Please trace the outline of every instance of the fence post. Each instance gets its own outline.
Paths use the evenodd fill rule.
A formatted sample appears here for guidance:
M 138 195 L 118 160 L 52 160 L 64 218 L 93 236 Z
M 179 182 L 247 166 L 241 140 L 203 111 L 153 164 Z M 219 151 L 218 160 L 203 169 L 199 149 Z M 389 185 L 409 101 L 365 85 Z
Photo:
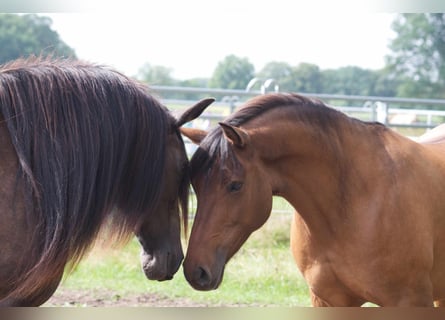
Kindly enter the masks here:
M 230 114 L 234 112 L 236 106 L 236 102 L 240 101 L 238 96 L 224 96 L 221 101 L 225 103 L 228 103 L 229 105 L 230 110 Z
M 279 92 L 279 86 L 277 82 L 274 79 L 270 78 L 265 81 L 262 86 L 262 93 L 265 94 L 268 87 L 272 85 L 271 84 L 275 83 L 274 88 L 274 92 Z
M 265 94 L 267 90 L 267 88 L 274 84 L 274 92 L 279 92 L 279 85 L 275 79 L 271 78 L 270 78 L 266 80 L 261 84 L 260 85 L 261 94 Z M 245 91 L 248 92 L 254 87 L 256 83 L 260 83 L 262 80 L 262 79 L 255 77 L 251 79 L 247 85 Z
M 388 106 L 386 103 L 378 101 L 376 101 L 375 104 L 377 120 L 379 122 L 386 125 L 388 124 Z

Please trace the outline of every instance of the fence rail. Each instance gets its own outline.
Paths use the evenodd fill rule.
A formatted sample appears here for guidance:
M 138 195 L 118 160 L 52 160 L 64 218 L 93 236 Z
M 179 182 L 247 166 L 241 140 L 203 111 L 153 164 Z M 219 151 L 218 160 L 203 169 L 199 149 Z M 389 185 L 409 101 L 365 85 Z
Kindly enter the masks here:
M 366 121 L 377 121 L 394 128 L 420 128 L 425 129 L 432 128 L 445 121 L 445 100 L 437 99 L 418 99 L 352 95 L 320 94 L 309 93 L 304 95 L 310 97 L 321 99 L 333 107 L 347 114 Z M 226 107 L 228 108 L 226 114 L 232 112 L 239 105 L 246 100 L 257 95 L 265 93 L 259 90 L 255 91 L 202 88 L 169 86 L 152 86 L 151 89 L 158 94 L 166 105 L 182 105 L 187 106 L 193 104 L 197 99 L 205 97 L 212 96 L 217 99 L 215 105 Z M 207 112 L 201 117 L 205 119 L 216 120 L 221 119 L 226 115 Z M 193 95 L 195 100 L 171 98 L 170 97 L 178 94 Z

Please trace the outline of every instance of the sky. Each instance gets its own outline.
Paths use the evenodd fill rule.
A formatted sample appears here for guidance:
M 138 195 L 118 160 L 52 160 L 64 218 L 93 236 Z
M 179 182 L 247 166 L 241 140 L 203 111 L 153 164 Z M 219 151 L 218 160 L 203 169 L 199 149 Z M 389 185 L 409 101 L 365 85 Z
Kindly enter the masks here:
M 164 66 L 170 68 L 172 77 L 183 80 L 199 77 L 210 78 L 218 63 L 231 54 L 241 57 L 246 57 L 255 67 L 255 71 L 260 71 L 266 63 L 273 61 L 286 62 L 294 66 L 304 62 L 316 64 L 322 69 L 335 68 L 352 65 L 372 69 L 378 69 L 384 67 L 384 57 L 389 53 L 388 44 L 395 35 L 391 28 L 391 24 L 397 14 L 371 12 L 364 10 L 318 10 L 297 5 L 297 1 L 276 0 L 272 1 L 241 1 L 229 0 L 212 2 L 195 0 L 181 1 L 145 1 L 146 5 L 139 5 L 132 10 L 109 6 L 106 10 L 86 10 L 82 12 L 46 13 L 41 14 L 52 18 L 53 22 L 52 27 L 69 46 L 73 48 L 79 58 L 92 62 L 109 65 L 133 77 L 145 63 Z

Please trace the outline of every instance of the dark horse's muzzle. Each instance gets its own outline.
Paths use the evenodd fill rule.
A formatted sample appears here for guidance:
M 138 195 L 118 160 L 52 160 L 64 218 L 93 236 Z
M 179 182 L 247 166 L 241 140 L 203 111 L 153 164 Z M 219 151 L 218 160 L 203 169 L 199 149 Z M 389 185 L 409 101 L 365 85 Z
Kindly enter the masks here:
M 171 280 L 175 274 L 178 270 L 184 257 L 182 249 L 177 252 L 167 250 L 163 251 L 156 250 L 151 253 L 148 253 L 144 250 L 142 250 L 141 255 L 141 262 L 142 268 L 147 278 L 151 280 L 156 280 L 160 281 Z

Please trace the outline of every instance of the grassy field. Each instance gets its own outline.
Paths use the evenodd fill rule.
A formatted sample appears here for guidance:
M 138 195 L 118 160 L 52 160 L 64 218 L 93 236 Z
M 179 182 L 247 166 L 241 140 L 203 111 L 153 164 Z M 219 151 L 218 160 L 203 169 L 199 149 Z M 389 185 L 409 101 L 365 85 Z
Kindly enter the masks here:
M 153 293 L 171 298 L 187 298 L 197 302 L 220 305 L 237 304 L 289 306 L 308 306 L 310 302 L 305 282 L 294 263 L 289 248 L 289 231 L 292 214 L 290 206 L 282 199 L 274 199 L 274 206 L 275 210 L 266 224 L 259 230 L 253 234 L 242 248 L 227 265 L 224 279 L 219 289 L 208 292 L 195 291 L 186 281 L 181 268 L 173 280 L 165 282 L 148 281 L 141 270 L 139 263 L 139 245 L 135 239 L 123 248 L 103 248 L 99 243 L 81 263 L 62 283 L 58 290 L 105 290 L 114 292 L 117 298 L 128 295 Z

